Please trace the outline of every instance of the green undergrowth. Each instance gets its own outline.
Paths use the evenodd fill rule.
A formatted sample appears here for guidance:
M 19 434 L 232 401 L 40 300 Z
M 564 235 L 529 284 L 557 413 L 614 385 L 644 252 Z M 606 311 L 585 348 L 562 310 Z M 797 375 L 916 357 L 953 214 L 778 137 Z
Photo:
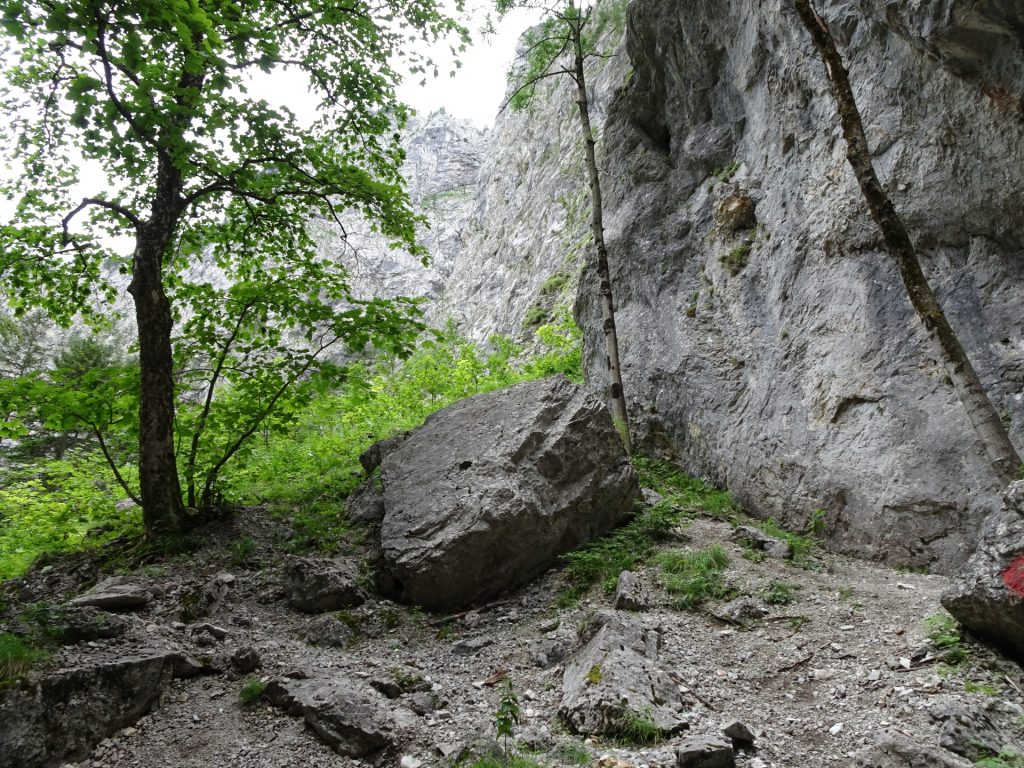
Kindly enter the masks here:
M 655 505 L 643 508 L 625 525 L 564 556 L 568 584 L 559 595 L 559 606 L 573 605 L 593 584 L 600 583 L 605 592 L 611 594 L 621 571 L 633 569 L 649 561 L 660 543 L 667 539 L 671 531 L 699 513 L 730 519 L 738 511 L 728 492 L 712 488 L 699 479 L 688 477 L 668 462 L 635 456 L 632 461 L 641 484 L 658 492 L 663 497 Z
M 124 535 L 138 535 L 141 531 L 141 512 L 136 508 L 117 510 L 117 502 L 124 496 L 102 456 L 76 450 L 60 460 L 36 459 L 12 467 L 0 468 L 0 580 L 22 574 L 41 553 L 57 553 L 96 547 Z
M 561 373 L 578 382 L 582 380 L 581 334 L 565 307 L 554 310 L 556 320 L 537 329 L 535 349 L 532 354 L 503 337 L 494 337 L 486 347 L 473 346 L 450 328 L 429 337 L 406 361 L 383 357 L 372 362 L 350 365 L 342 382 L 288 416 L 294 426 L 284 433 L 269 433 L 256 440 L 223 470 L 219 490 L 225 504 L 266 504 L 271 512 L 289 520 L 294 532 L 281 548 L 291 551 L 333 551 L 358 543 L 362 532 L 350 525 L 342 514 L 343 500 L 364 476 L 357 457 L 374 442 L 420 424 L 431 413 L 463 398 L 528 380 Z M 99 451 L 82 448 L 67 453 L 63 459 L 37 458 L 0 466 L 0 580 L 20 576 L 38 557 L 99 547 L 121 537 L 138 537 L 143 533 L 139 508 L 118 509 L 118 502 L 126 497 Z M 183 534 L 122 552 L 123 565 L 151 556 L 172 556 L 190 551 L 196 544 Z M 241 541 L 229 553 L 238 568 L 252 563 L 254 543 Z M 120 469 L 131 485 L 136 480 L 137 469 L 128 465 Z
M 717 489 L 698 479 L 684 474 L 674 465 L 665 461 L 637 456 L 632 462 L 641 485 L 655 491 L 664 497 L 663 502 L 673 506 L 686 515 L 702 514 L 731 519 L 740 511 L 728 491 Z
M 924 633 L 944 664 L 955 667 L 966 661 L 970 653 L 964 642 L 960 626 L 952 616 L 944 612 L 940 612 L 926 618 L 921 623 Z
M 1024 768 L 1024 756 L 1018 754 L 1010 750 L 1003 750 L 997 754 L 993 754 L 982 758 L 973 764 L 981 768 Z
M 798 534 L 782 528 L 772 517 L 758 524 L 760 528 L 768 535 L 787 542 L 792 550 L 792 563 L 803 568 L 810 568 L 812 563 L 811 557 L 818 542 L 811 536 Z
M 692 551 L 670 550 L 659 553 L 654 562 L 662 569 L 662 583 L 667 592 L 674 596 L 676 607 L 680 610 L 693 611 L 708 599 L 721 599 L 732 595 L 733 591 L 724 578 L 724 571 L 728 564 L 728 556 L 720 544 L 714 543 L 705 549 Z
M 608 734 L 616 741 L 625 746 L 649 746 L 657 743 L 667 737 L 665 731 L 656 724 L 650 712 L 633 710 L 627 707 L 615 720 Z
M 34 666 L 48 660 L 51 651 L 43 647 L 38 647 L 25 638 L 11 633 L 0 633 L 0 688 L 20 678 Z

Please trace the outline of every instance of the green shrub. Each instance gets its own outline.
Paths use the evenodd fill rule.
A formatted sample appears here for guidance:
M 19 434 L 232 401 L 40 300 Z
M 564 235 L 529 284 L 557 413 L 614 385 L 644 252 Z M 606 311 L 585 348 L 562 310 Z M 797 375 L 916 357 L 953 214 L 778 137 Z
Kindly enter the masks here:
M 787 542 L 792 550 L 792 563 L 807 568 L 810 564 L 810 557 L 817 545 L 816 541 L 808 536 L 803 536 L 783 529 L 773 518 L 769 518 L 760 525 L 761 529 L 770 536 Z
M 795 592 L 801 586 L 773 580 L 758 594 L 764 602 L 771 605 L 788 605 L 796 600 Z
M 728 270 L 732 275 L 736 275 L 740 272 L 747 266 L 752 246 L 750 243 L 743 243 L 733 248 L 728 252 L 720 257 L 720 261 Z
M 36 460 L 15 469 L 0 470 L 0 579 L 12 578 L 24 572 L 41 553 L 67 551 L 99 546 L 124 534 L 136 535 L 141 533 L 141 511 L 135 508 L 120 512 L 115 505 L 124 497 L 102 455 L 77 450 L 62 460 Z
M 922 627 L 931 644 L 941 655 L 941 660 L 947 664 L 955 665 L 964 662 L 969 654 L 969 650 L 964 645 L 959 626 L 955 619 L 947 613 L 937 613 L 923 620 Z

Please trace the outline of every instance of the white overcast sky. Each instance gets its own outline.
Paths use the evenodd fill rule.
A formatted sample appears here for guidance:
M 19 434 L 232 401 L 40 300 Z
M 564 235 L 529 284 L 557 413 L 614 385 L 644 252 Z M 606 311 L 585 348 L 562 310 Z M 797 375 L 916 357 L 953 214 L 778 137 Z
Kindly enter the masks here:
M 471 121 L 480 128 L 491 126 L 504 98 L 506 91 L 506 76 L 513 59 L 518 38 L 530 26 L 539 20 L 539 11 L 517 9 L 495 23 L 496 33 L 482 37 L 477 30 L 483 20 L 481 15 L 469 24 L 473 39 L 472 44 L 460 57 L 462 66 L 457 70 L 454 78 L 448 76 L 450 57 L 437 57 L 445 60 L 440 77 L 428 79 L 425 85 L 420 85 L 421 78 L 410 76 L 399 90 L 399 98 L 412 106 L 423 116 L 442 107 L 450 114 Z M 447 46 L 441 46 L 440 50 L 447 53 Z

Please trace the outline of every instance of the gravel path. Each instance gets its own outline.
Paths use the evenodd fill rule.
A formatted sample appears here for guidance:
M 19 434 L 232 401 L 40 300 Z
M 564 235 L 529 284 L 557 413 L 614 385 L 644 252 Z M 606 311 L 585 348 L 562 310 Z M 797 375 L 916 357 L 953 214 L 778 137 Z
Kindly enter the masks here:
M 377 758 L 376 765 L 430 766 L 446 764 L 440 753 L 494 737 L 493 717 L 503 688 L 488 681 L 507 675 L 519 697 L 524 717 L 516 732 L 523 745 L 540 750 L 535 759 L 552 766 L 572 765 L 566 745 L 585 749 L 594 765 L 648 767 L 675 765 L 674 750 L 683 736 L 646 748 L 584 740 L 568 734 L 558 717 L 563 667 L 543 658 L 575 647 L 577 630 L 595 610 L 610 608 L 610 598 L 598 588 L 577 606 L 558 610 L 556 600 L 564 575 L 553 570 L 522 592 L 449 621 L 387 602 L 371 601 L 340 616 L 336 647 L 312 646 L 303 639 L 315 618 L 292 610 L 284 600 L 274 542 L 280 540 L 280 525 L 256 509 L 223 522 L 194 556 L 143 569 L 142 576 L 161 593 L 146 612 L 132 616 L 127 637 L 65 648 L 56 661 L 62 665 L 81 665 L 148 647 L 183 648 L 227 671 L 171 683 L 152 712 L 98 746 L 78 768 L 206 768 L 213 766 L 268 768 L 367 765 L 364 761 L 336 755 L 300 720 L 262 701 L 244 707 L 238 697 L 246 676 L 231 670 L 229 657 L 244 645 L 256 646 L 263 664 L 255 674 L 266 680 L 297 674 L 323 679 L 342 674 L 368 681 L 401 681 L 407 691 L 389 703 L 400 721 L 399 748 Z M 738 754 L 737 765 L 753 768 L 824 768 L 850 765 L 850 757 L 886 728 L 895 728 L 922 744 L 939 744 L 941 725 L 930 711 L 954 701 L 980 707 L 995 699 L 1024 706 L 1022 669 L 976 644 L 960 668 L 948 670 L 930 655 L 922 620 L 941 611 L 938 597 L 948 583 L 944 577 L 903 572 L 827 553 L 815 553 L 810 570 L 779 560 L 750 561 L 730 539 L 731 527 L 718 519 L 696 518 L 675 547 L 701 547 L 721 541 L 729 556 L 727 580 L 736 591 L 756 597 L 773 582 L 790 585 L 794 600 L 786 605 L 764 605 L 771 613 L 747 630 L 718 619 L 723 604 L 713 602 L 697 613 L 674 611 L 653 567 L 638 574 L 653 593 L 655 606 L 635 617 L 661 634 L 659 662 L 694 704 L 690 734 L 715 734 L 725 721 L 741 720 L 756 734 L 755 750 Z M 228 631 L 224 640 L 215 641 L 180 621 L 182 603 L 203 584 L 226 570 L 236 577 L 231 592 L 208 621 Z M 230 564 L 227 545 L 241 534 L 254 538 L 259 569 L 246 570 Z M 53 574 L 36 576 L 38 590 L 59 588 Z

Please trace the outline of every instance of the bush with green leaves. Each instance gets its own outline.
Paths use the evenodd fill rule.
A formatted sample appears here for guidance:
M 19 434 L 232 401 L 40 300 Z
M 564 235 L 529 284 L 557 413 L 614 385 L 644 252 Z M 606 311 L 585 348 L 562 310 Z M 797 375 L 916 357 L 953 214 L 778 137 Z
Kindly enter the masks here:
M 137 508 L 118 510 L 117 505 L 123 494 L 106 462 L 99 454 L 75 451 L 62 460 L 37 460 L 19 467 L 0 471 L 0 579 L 20 575 L 41 552 L 62 552 L 100 545 L 120 536 L 141 533 L 141 516 Z M 132 468 L 122 468 L 127 473 Z

